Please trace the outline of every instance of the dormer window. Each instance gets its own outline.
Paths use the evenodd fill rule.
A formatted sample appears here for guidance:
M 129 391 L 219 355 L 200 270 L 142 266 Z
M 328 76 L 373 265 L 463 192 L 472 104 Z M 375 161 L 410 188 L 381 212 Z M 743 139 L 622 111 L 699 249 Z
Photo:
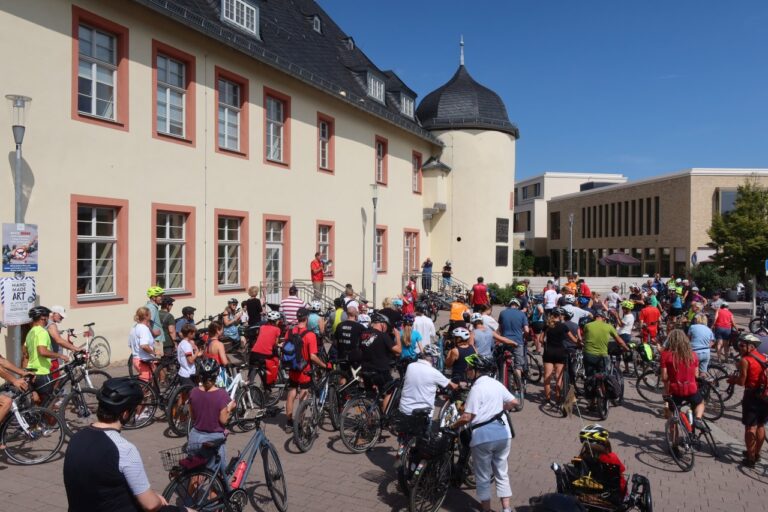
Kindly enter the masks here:
M 368 89 L 368 96 L 382 103 L 386 102 L 385 101 L 385 85 L 383 80 L 369 72 L 367 77 Z
M 346 37 L 348 38 L 344 39 L 344 43 L 347 49 L 351 51 L 355 49 L 355 45 L 354 41 L 352 37 Z
M 224 21 L 231 23 L 249 32 L 258 36 L 258 8 L 243 0 L 222 0 L 221 16 Z
M 410 118 L 414 118 L 414 98 L 411 97 L 405 94 L 401 93 L 401 112 L 406 116 Z
M 318 16 L 314 16 L 312 20 L 313 28 L 314 31 L 318 33 L 322 33 L 322 26 L 320 18 Z

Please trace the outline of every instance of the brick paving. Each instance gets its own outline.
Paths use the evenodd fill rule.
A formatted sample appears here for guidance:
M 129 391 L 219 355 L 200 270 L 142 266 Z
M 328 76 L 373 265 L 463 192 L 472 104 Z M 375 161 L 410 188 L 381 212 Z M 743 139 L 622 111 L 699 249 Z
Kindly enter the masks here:
M 682 473 L 663 449 L 663 421 L 658 408 L 642 401 L 631 382 L 626 389 L 627 399 L 624 406 L 610 410 L 608 419 L 602 423 L 611 431 L 614 448 L 630 473 L 640 473 L 650 478 L 656 511 L 677 511 L 683 508 L 716 511 L 764 510 L 768 499 L 768 465 L 764 462 L 755 469 L 744 468 L 739 463 L 743 446 L 739 410 L 730 410 L 715 425 L 715 434 L 726 460 L 716 460 L 705 452 L 697 452 L 695 467 L 690 473 Z M 299 454 L 278 425 L 282 417 L 267 421 L 266 433 L 278 450 L 287 477 L 290 511 L 407 511 L 406 501 L 397 488 L 394 478 L 395 439 L 387 438 L 368 453 L 357 455 L 348 453 L 328 422 L 308 454 Z M 513 503 L 517 510 L 525 510 L 529 497 L 554 490 L 554 478 L 549 466 L 551 462 L 566 462 L 580 449 L 576 436 L 580 427 L 591 419 L 553 417 L 538 406 L 540 387 L 531 385 L 533 402 L 528 402 L 523 411 L 512 415 L 517 435 L 510 454 L 510 473 L 514 495 Z M 27 467 L 15 466 L 0 457 L 0 509 L 17 512 L 66 510 L 67 504 L 62 481 L 62 457 L 43 465 Z M 163 470 L 158 451 L 183 444 L 183 439 L 169 437 L 165 424 L 157 422 L 142 430 L 125 432 L 125 436 L 140 448 L 154 490 L 162 491 L 169 481 Z M 252 491 L 251 508 L 258 511 L 273 511 L 266 487 L 257 481 L 264 476 L 257 466 L 246 485 Z M 477 504 L 473 490 L 451 489 L 442 509 L 456 512 L 474 510 Z M 248 441 L 249 434 L 233 434 L 226 446 L 231 456 Z

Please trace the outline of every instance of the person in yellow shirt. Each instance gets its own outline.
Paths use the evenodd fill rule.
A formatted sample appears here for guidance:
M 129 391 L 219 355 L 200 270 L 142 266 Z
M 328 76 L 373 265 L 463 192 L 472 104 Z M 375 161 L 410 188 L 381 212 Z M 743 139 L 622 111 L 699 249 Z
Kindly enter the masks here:
M 66 363 L 70 359 L 65 355 L 52 352 L 51 339 L 46 327 L 51 311 L 43 306 L 37 306 L 29 310 L 28 314 L 32 322 L 32 327 L 26 337 L 25 343 L 22 348 L 23 352 L 22 367 L 33 369 L 35 374 L 33 400 L 37 403 L 43 403 L 53 389 L 51 383 L 51 359 L 60 359 Z

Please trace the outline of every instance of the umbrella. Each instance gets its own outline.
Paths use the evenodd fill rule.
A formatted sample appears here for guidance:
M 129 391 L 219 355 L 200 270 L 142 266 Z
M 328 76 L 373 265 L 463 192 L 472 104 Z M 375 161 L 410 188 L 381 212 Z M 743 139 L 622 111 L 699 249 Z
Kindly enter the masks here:
M 639 265 L 641 261 L 629 255 L 622 252 L 617 252 L 604 257 L 599 260 L 599 263 L 604 266 L 611 265 Z

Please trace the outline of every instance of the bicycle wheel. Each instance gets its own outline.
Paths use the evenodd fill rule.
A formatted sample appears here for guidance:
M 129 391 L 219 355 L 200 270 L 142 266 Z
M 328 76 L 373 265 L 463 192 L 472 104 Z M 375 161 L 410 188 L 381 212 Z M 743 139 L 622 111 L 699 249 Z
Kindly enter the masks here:
M 177 387 L 171 395 L 166 406 L 166 417 L 171 431 L 178 436 L 182 437 L 187 435 L 190 421 L 189 394 L 194 387 L 190 385 Z
M 660 371 L 655 368 L 650 368 L 643 373 L 636 381 L 636 388 L 641 397 L 647 401 L 653 403 L 662 403 L 663 388 L 663 384 L 660 377 Z
M 409 512 L 433 512 L 438 511 L 447 493 L 450 481 L 450 462 L 439 458 L 438 460 L 429 461 L 423 469 L 414 476 L 412 489 L 410 494 L 409 507 Z
M 456 406 L 455 403 L 447 399 L 443 404 L 438 414 L 438 426 L 441 428 L 450 426 L 458 420 L 460 415 Z
M 722 396 L 716 387 L 709 385 L 705 393 L 706 398 L 705 399 L 706 402 L 704 414 L 704 419 L 711 421 L 716 421 L 723 417 L 725 406 Z
M 542 365 L 537 356 L 529 352 L 527 353 L 528 367 L 527 376 L 527 380 L 533 383 L 540 383 L 543 373 Z
M 741 398 L 735 392 L 735 385 L 727 382 L 728 377 L 722 377 L 724 378 L 719 378 L 712 384 L 720 393 L 726 408 L 733 408 L 741 404 Z
M 271 407 L 277 404 L 284 396 L 287 386 L 286 380 L 282 369 L 278 369 L 277 376 L 277 380 L 271 386 L 266 386 L 263 390 L 263 394 L 265 398 L 267 407 Z
M 235 398 L 236 407 L 232 414 L 231 422 L 244 432 L 250 431 L 256 428 L 258 421 L 257 415 L 265 408 L 263 391 L 255 383 L 240 387 Z
M 330 422 L 333 429 L 335 430 L 339 430 L 340 422 L 340 410 L 337 390 L 335 386 L 329 386 L 328 391 L 328 396 L 326 405 Z
M 690 471 L 694 464 L 695 455 L 689 434 L 677 415 L 673 415 L 667 421 L 665 425 L 665 434 L 668 451 L 677 465 L 685 472 Z
M 606 420 L 608 416 L 608 399 L 606 398 L 603 390 L 601 390 L 595 400 L 597 414 L 599 419 L 602 421 Z
M 294 443 L 301 452 L 305 453 L 310 450 L 316 438 L 317 428 L 316 416 L 320 414 L 317 410 L 316 402 L 314 397 L 310 397 L 300 402 L 294 414 L 294 422 L 293 439 Z
M 87 349 L 89 356 L 88 360 L 94 368 L 101 369 L 108 367 L 111 359 L 111 348 L 107 339 L 102 336 L 95 336 L 90 342 Z
M 508 377 L 508 391 L 517 399 L 518 403 L 514 408 L 517 413 L 523 409 L 525 401 L 525 380 L 514 370 L 509 372 Z
M 172 480 L 163 491 L 163 497 L 167 500 L 168 505 L 182 508 L 187 507 L 197 510 L 220 510 L 231 511 L 226 499 L 226 485 L 218 474 L 214 475 L 213 471 L 203 468 L 182 473 Z
M 708 376 L 708 380 L 712 382 L 716 381 L 719 379 L 726 378 L 731 374 L 723 365 L 716 363 L 711 363 L 707 369 L 706 375 Z
M 85 385 L 90 388 L 100 390 L 105 381 L 112 378 L 110 374 L 105 371 L 101 370 L 93 370 L 89 369 L 87 373 L 87 377 L 83 374 L 85 378 Z
M 567 417 L 569 412 L 568 411 L 568 405 L 569 395 L 571 391 L 571 385 L 567 367 L 563 370 L 562 379 L 562 383 L 560 391 L 559 402 L 560 412 L 562 417 Z
M 718 448 L 715 440 L 712 433 L 711 429 L 703 431 L 700 435 L 705 438 L 712 454 L 715 459 L 720 459 L 720 452 Z
M 159 405 L 157 395 L 148 383 L 144 381 L 136 379 L 136 381 L 142 389 L 143 397 L 141 402 L 137 407 L 133 415 L 123 427 L 128 430 L 141 428 L 149 424 L 153 419 Z
M 340 431 L 342 443 L 353 453 L 363 453 L 372 447 L 379 439 L 381 432 L 381 416 L 377 405 L 370 398 L 354 398 L 348 401 L 341 413 Z
M 159 396 L 167 395 L 170 390 L 170 387 L 175 384 L 179 366 L 177 360 L 162 359 L 153 372 L 152 377 L 152 381 L 156 386 L 156 390 Z
M 748 328 L 751 333 L 756 334 L 761 330 L 765 328 L 763 321 L 761 317 L 751 319 L 749 323 Z
M 0 428 L 0 439 L 6 447 L 5 454 L 13 462 L 23 465 L 31 465 L 43 463 L 54 457 L 59 451 L 64 440 L 64 432 L 60 418 L 52 410 L 36 407 L 19 411 L 18 416 L 10 411 L 8 418 Z M 26 428 L 22 425 L 26 424 Z
M 402 493 L 407 496 L 409 495 L 411 488 L 412 469 L 410 465 L 412 461 L 411 457 L 418 438 L 414 436 L 410 438 L 402 448 L 402 451 L 399 455 L 399 459 L 397 469 L 397 476 L 398 484 Z
M 266 484 L 269 490 L 276 508 L 281 512 L 287 512 L 287 486 L 285 477 L 280 460 L 273 446 L 268 442 L 261 450 L 265 475 Z
M 65 434 L 70 437 L 76 432 L 88 426 L 96 420 L 96 412 L 98 407 L 97 390 L 92 388 L 76 388 L 63 399 L 58 411 Z

